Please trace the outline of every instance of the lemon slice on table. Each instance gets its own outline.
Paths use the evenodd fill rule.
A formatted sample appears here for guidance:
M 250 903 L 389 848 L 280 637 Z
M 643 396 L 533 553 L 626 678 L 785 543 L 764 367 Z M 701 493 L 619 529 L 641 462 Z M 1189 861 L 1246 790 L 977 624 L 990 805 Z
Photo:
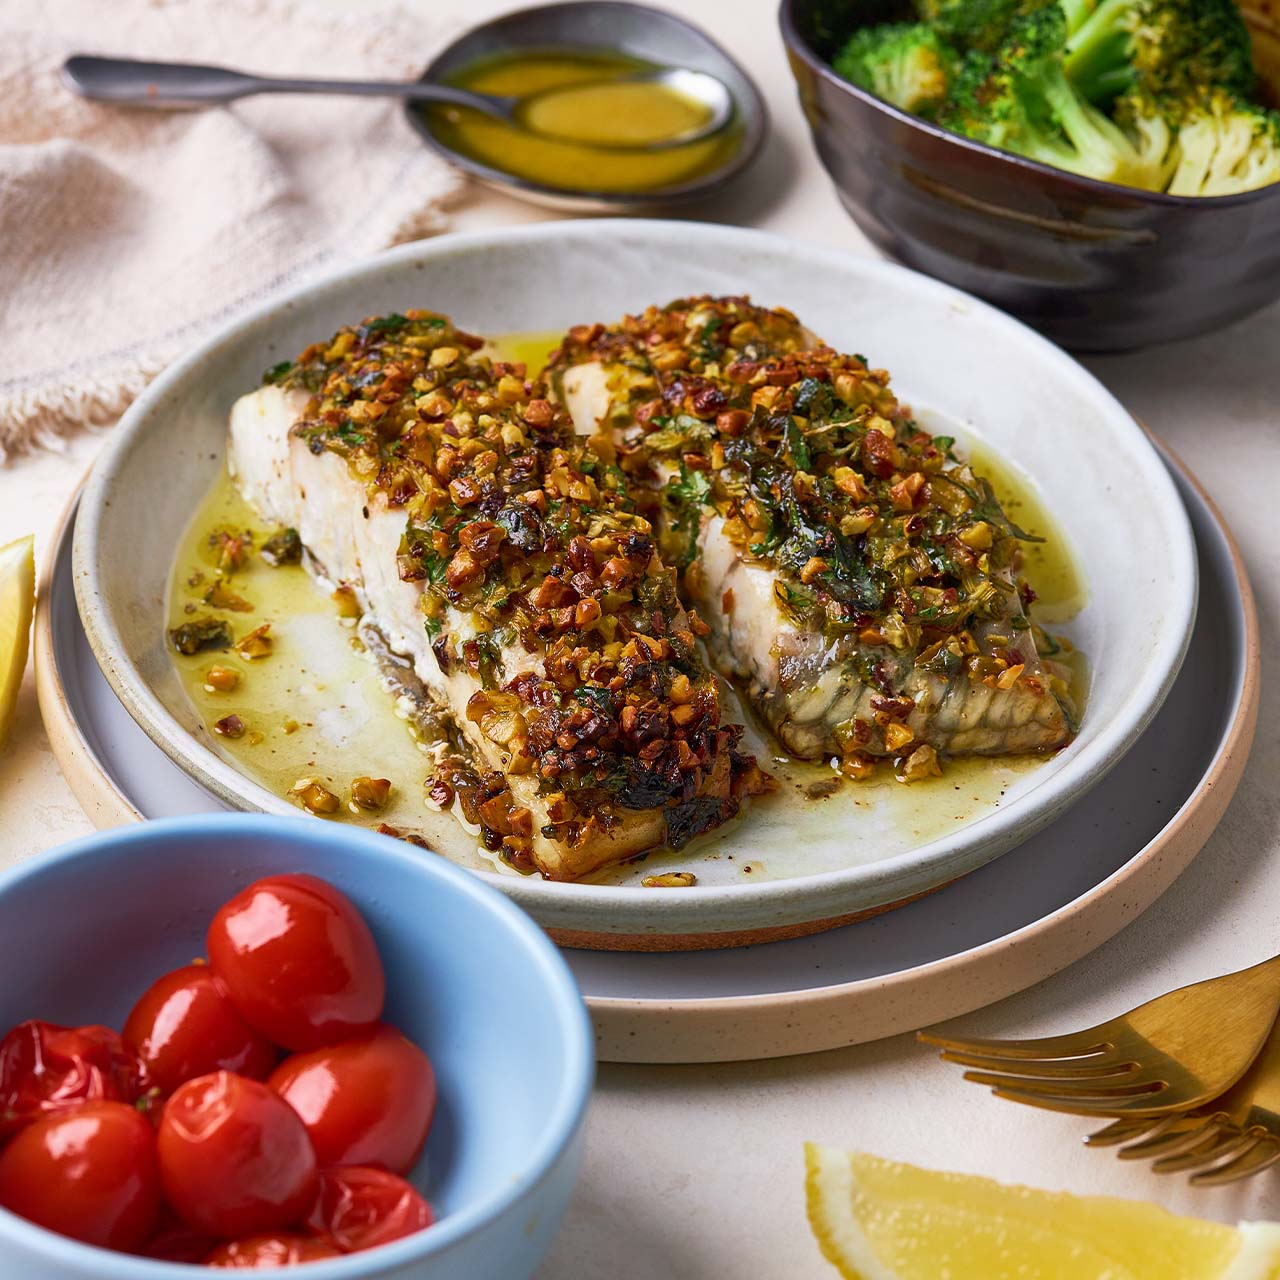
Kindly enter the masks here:
M 1260 1223 L 1234 1227 L 1176 1216 L 1148 1203 L 1101 1197 L 1082 1197 L 1006 1185 L 984 1178 L 938 1172 L 808 1143 L 806 1149 L 808 1215 L 823 1253 L 848 1280 L 1098 1280 L 1280 1280 L 1280 1225 Z
M 6 741 L 28 656 L 29 638 L 35 599 L 34 540 L 30 535 L 0 547 L 0 748 Z

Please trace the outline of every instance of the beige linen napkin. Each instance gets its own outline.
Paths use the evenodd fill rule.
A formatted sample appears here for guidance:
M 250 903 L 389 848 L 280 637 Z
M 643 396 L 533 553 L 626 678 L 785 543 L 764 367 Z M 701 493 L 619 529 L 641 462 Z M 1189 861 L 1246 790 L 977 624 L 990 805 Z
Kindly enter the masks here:
M 416 13 L 386 11 L 358 2 L 346 9 L 294 0 L 0 0 L 0 457 L 37 445 L 52 446 L 76 426 L 111 422 L 161 367 L 206 331 L 262 297 L 338 261 L 438 231 L 462 179 L 417 140 L 396 101 L 329 97 L 264 97 L 192 112 L 141 112 L 83 101 L 61 84 L 59 65 L 73 51 L 225 64 L 266 74 L 398 78 L 416 75 L 445 34 L 438 0 L 419 0 Z

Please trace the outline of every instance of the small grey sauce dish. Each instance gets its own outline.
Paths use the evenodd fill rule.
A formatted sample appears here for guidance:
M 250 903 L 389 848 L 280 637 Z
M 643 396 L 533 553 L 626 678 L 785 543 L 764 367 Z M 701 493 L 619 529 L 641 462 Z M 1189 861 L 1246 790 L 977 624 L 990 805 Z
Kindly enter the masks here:
M 622 0 L 587 0 L 517 10 L 469 31 L 444 49 L 425 69 L 421 79 L 442 82 L 475 62 L 522 49 L 616 52 L 656 64 L 701 70 L 719 78 L 728 87 L 736 108 L 729 127 L 737 141 L 718 165 L 671 185 L 635 191 L 595 191 L 536 182 L 493 167 L 448 145 L 427 115 L 410 103 L 404 105 L 408 121 L 425 142 L 449 161 L 489 185 L 533 203 L 560 210 L 583 213 L 619 213 L 653 209 L 706 197 L 742 172 L 758 154 L 767 130 L 767 112 L 752 79 L 709 35 L 672 12 Z
M 1080 351 L 1118 351 L 1201 335 L 1257 310 L 1280 297 L 1280 183 L 1229 197 L 1177 197 L 1098 182 L 973 142 L 897 109 L 836 75 L 829 62 L 849 31 L 870 17 L 893 17 L 900 6 L 856 0 L 781 0 L 779 16 L 782 35 L 817 150 L 847 211 L 877 247 L 904 263 L 978 295 L 1014 314 L 1063 346 Z M 1266 81 L 1280 85 L 1280 46 L 1274 0 L 1256 0 L 1244 10 L 1253 30 L 1257 60 Z

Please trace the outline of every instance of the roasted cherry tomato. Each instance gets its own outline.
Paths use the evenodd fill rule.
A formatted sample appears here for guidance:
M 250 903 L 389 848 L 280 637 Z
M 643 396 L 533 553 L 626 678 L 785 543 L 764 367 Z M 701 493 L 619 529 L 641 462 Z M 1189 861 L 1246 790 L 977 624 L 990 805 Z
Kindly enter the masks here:
M 133 1107 L 118 1101 L 90 1101 L 72 1110 L 43 1116 L 19 1132 L 0 1154 L 0 1205 L 48 1229 L 90 1244 L 126 1251 L 136 1251 L 153 1233 L 160 1207 L 155 1134 L 149 1121 Z
M 306 1126 L 321 1165 L 375 1165 L 403 1174 L 413 1167 L 422 1148 L 434 1112 L 436 1092 L 433 1070 L 425 1054 L 394 1028 L 383 1023 L 373 1031 L 326 1048 L 286 1058 L 271 1075 L 267 1084 L 286 1100 Z
M 128 1017 L 123 1030 L 123 1043 L 137 1055 L 146 1070 L 148 1082 L 167 1095 L 188 1080 L 220 1070 L 232 1071 L 256 1079 L 264 1079 L 279 1058 L 274 1046 L 248 1026 L 232 1003 L 223 985 L 207 965 L 188 965 L 163 976 L 146 991 Z
M 201 1264 L 218 1242 L 205 1234 L 194 1231 L 162 1208 L 161 1213 L 161 1224 L 139 1252 L 143 1256 L 157 1260 L 193 1264 Z
M 213 967 L 245 1020 L 262 1035 L 292 1051 L 304 1051 L 330 1044 L 372 1027 L 381 1015 L 385 994 L 385 977 L 374 939 L 359 912 L 347 898 L 324 881 L 305 875 L 281 875 L 257 881 L 221 908 L 208 930 L 208 953 Z
M 353 1166 L 321 1169 L 319 1193 L 304 1225 L 314 1234 L 328 1240 L 346 1254 L 376 1247 L 413 1234 L 433 1225 L 434 1216 L 430 1205 L 410 1184 L 397 1176 L 380 1169 Z
M 26 1021 L 13 1028 L 0 1044 L 0 1141 L 39 1116 L 66 1110 L 88 1100 L 110 1100 L 133 1103 L 142 1091 L 138 1059 L 128 1052 L 115 1032 L 101 1026 L 69 1028 L 38 1021 Z
M 161 1182 L 169 1204 L 189 1227 L 216 1237 L 231 1238 L 288 1228 L 300 1219 L 313 1202 L 317 1184 L 316 1159 L 304 1126 L 292 1109 L 263 1084 L 225 1071 L 193 1079 L 180 1087 L 166 1102 L 157 1134 Z
M 219 1245 L 204 1259 L 208 1267 L 235 1269 L 273 1269 L 343 1256 L 336 1248 L 322 1240 L 291 1234 L 253 1236 Z

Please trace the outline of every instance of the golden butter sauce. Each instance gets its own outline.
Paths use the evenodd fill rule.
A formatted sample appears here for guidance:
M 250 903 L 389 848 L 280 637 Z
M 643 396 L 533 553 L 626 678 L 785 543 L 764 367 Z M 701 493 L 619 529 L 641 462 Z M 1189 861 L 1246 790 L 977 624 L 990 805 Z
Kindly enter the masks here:
M 636 193 L 681 185 L 721 166 L 738 148 L 741 130 L 733 124 L 710 138 L 653 152 L 622 149 L 677 137 L 701 126 L 707 121 L 709 108 L 665 85 L 646 83 L 612 83 L 654 68 L 653 64 L 619 53 L 538 48 L 481 59 L 448 77 L 449 84 L 482 93 L 520 98 L 540 95 L 527 106 L 529 129 L 464 108 L 438 105 L 421 108 L 435 138 L 459 154 L 526 181 L 573 191 L 608 193 Z M 568 142 L 532 131 L 532 127 L 576 139 Z

